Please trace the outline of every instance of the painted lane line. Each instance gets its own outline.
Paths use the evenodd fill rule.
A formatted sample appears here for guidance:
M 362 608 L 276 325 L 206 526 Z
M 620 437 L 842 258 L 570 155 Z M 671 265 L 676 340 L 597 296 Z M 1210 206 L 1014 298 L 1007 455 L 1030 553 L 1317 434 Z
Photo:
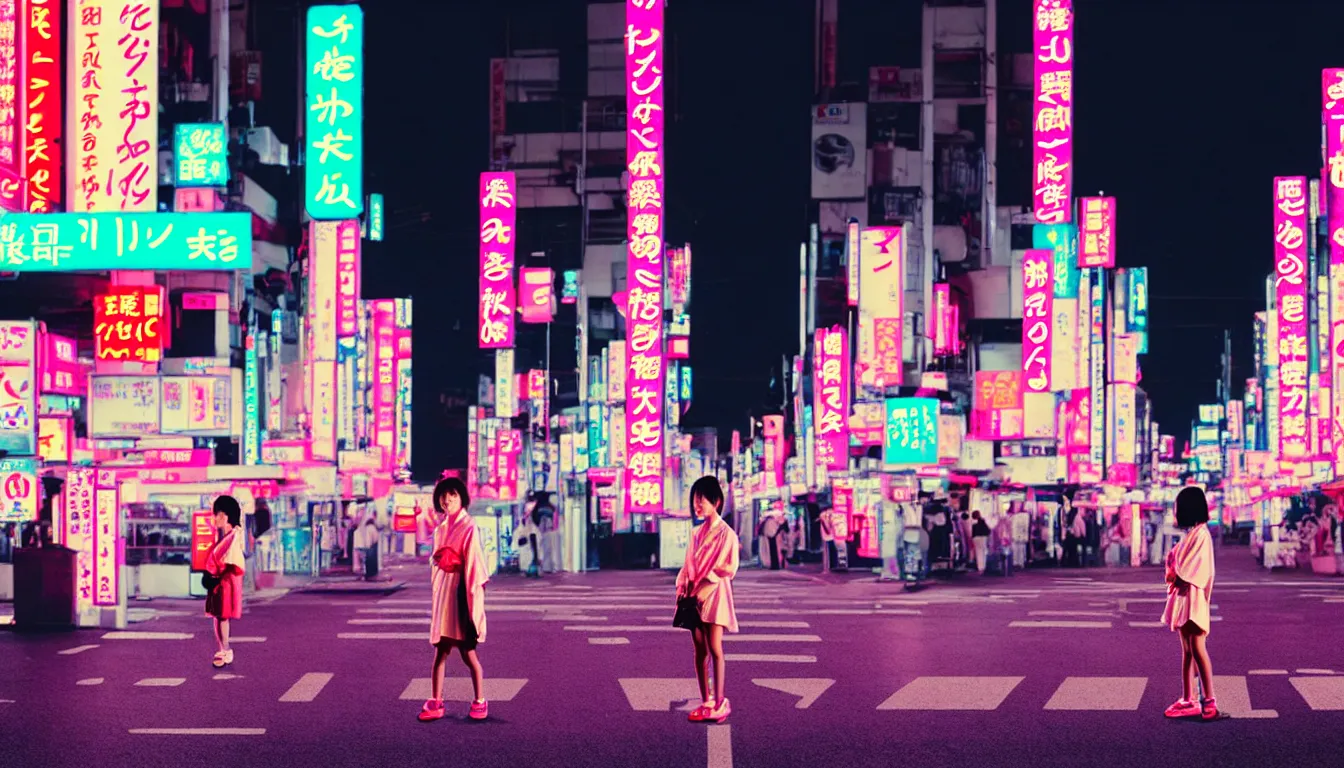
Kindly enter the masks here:
M 363 614 L 377 614 L 381 615 L 404 614 L 415 614 L 428 616 L 431 612 L 429 608 L 359 608 L 356 613 Z
M 670 625 L 664 626 L 632 625 L 625 626 L 591 625 L 576 625 L 566 626 L 562 629 L 568 631 L 597 632 L 665 632 L 674 633 L 679 632 L 683 633 L 687 630 L 674 627 Z
M 746 620 L 744 621 L 739 621 L 739 626 L 743 628 L 796 629 L 809 629 L 809 622 L 801 621 L 758 621 Z
M 778 663 L 817 663 L 817 657 L 809 655 L 771 654 L 739 653 L 724 653 L 724 661 L 745 662 Z
M 132 728 L 127 732 L 132 735 L 191 735 L 214 736 L 260 736 L 266 733 L 266 728 Z
M 1109 618 L 1115 615 L 1115 611 L 1084 611 L 1062 610 L 1037 610 L 1028 612 L 1028 616 L 1037 617 L 1094 617 Z
M 733 763 L 730 725 L 710 725 L 707 730 L 708 757 L 707 768 L 733 768 Z
M 426 619 L 422 618 L 391 618 L 361 619 L 357 618 L 348 620 L 346 624 L 355 625 L 422 625 L 426 623 Z
M 607 621 L 609 617 L 603 616 L 577 615 L 564 614 L 548 614 L 541 617 L 541 621 L 584 621 L 588 622 L 599 621 Z
M 1256 710 L 1252 705 L 1246 676 L 1237 676 L 1215 675 L 1214 680 L 1217 693 L 1218 709 L 1240 719 L 1276 719 L 1279 713 L 1274 709 Z
M 997 709 L 1012 691 L 1023 681 L 1025 677 L 985 676 L 976 677 L 964 676 L 923 676 L 912 680 L 877 706 L 878 710 L 974 711 L 991 711 Z
M 194 638 L 194 633 L 136 631 L 112 631 L 104 634 L 100 639 L 115 640 L 189 640 Z
M 82 679 L 76 682 L 76 686 L 96 686 L 104 683 L 105 679 L 101 677 L 97 677 L 95 678 L 90 678 Z
M 1128 626 L 1135 628 L 1161 628 L 1167 626 L 1167 625 L 1160 621 L 1130 621 Z
M 817 635 L 797 634 L 723 634 L 723 642 L 764 642 L 779 643 L 786 642 L 819 643 L 823 640 Z
M 359 632 L 355 633 L 339 633 L 336 638 L 344 640 L 420 640 L 428 642 L 428 636 L 427 632 L 407 633 L 383 632 Z
M 1046 621 L 1013 621 L 1009 623 L 1009 628 L 1060 628 L 1083 629 L 1109 629 L 1113 624 L 1108 621 Z
M 89 644 L 87 645 L 83 645 L 59 651 L 58 652 L 59 655 L 64 655 L 68 656 L 77 654 L 100 647 L 98 644 Z
M 807 709 L 826 691 L 835 683 L 835 679 L 811 678 L 782 678 L 780 679 L 751 679 L 754 685 L 799 697 L 794 709 Z
M 143 687 L 176 687 L 180 686 L 186 682 L 186 678 L 146 678 L 135 683 L 136 686 Z
M 1344 711 L 1344 677 L 1326 676 L 1307 676 L 1299 677 L 1295 676 L 1288 678 L 1290 682 L 1311 709 L 1317 711 Z
M 513 700 L 527 683 L 528 679 L 487 678 L 485 682 L 485 695 L 490 701 L 508 702 Z M 444 681 L 442 692 L 444 702 L 469 703 L 475 698 L 469 677 L 447 677 Z M 416 700 L 423 701 L 429 698 L 432 691 L 430 678 L 413 678 L 399 696 L 402 701 Z
M 1254 670 L 1249 670 L 1247 674 L 1250 675 L 1288 675 L 1289 671 L 1285 669 L 1256 669 Z
M 230 643 L 263 643 L 267 641 L 267 637 L 263 636 L 239 636 L 230 638 Z
M 333 673 L 305 673 L 279 698 L 279 702 L 312 702 L 329 682 L 334 677 Z
M 213 675 L 212 680 L 223 680 L 242 679 L 243 675 L 239 675 L 232 673 L 223 672 Z
M 626 645 L 630 644 L 630 639 L 623 637 L 589 637 L 587 640 L 590 645 L 607 645 L 611 646 L 618 645 Z
M 1091 711 L 1137 711 L 1149 678 L 1143 677 L 1071 677 L 1064 680 L 1044 706 L 1045 710 Z
M 1332 675 L 1336 674 L 1335 670 L 1315 668 L 1300 668 L 1296 670 L 1296 674 L 1303 675 Z

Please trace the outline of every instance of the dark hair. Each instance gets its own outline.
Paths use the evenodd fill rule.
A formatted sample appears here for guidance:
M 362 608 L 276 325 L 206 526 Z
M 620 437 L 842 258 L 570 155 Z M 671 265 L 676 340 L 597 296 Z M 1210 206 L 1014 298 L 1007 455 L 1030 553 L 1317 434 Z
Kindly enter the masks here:
M 433 492 L 433 502 L 435 510 L 441 513 L 445 512 L 442 503 L 442 498 L 450 493 L 459 497 L 463 511 L 470 507 L 470 497 L 464 482 L 456 477 L 449 477 L 441 480 L 437 483 Z
M 1176 499 L 1176 523 L 1179 528 L 1188 529 L 1203 523 L 1207 523 L 1210 519 L 1206 497 L 1203 491 L 1195 486 L 1188 486 L 1179 492 Z
M 233 497 L 229 495 L 221 495 L 214 500 L 213 507 L 214 514 L 223 513 L 227 516 L 230 526 L 241 526 L 241 508 L 238 501 Z
M 696 498 L 701 498 L 715 506 L 717 510 L 722 511 L 724 503 L 724 495 L 720 484 L 716 477 L 707 475 L 695 481 L 691 489 L 689 499 L 690 506 L 693 511 Z

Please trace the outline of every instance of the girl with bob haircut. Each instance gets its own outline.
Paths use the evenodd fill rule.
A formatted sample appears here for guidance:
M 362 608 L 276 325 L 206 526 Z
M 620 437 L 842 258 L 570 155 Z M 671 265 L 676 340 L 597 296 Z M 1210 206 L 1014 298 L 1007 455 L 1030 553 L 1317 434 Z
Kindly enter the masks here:
M 691 630 L 694 646 L 696 675 L 702 697 L 702 705 L 691 712 L 688 719 L 693 722 L 711 721 L 722 723 L 732 711 L 725 693 L 725 667 L 722 645 L 723 631 L 738 633 L 731 583 L 739 567 L 739 541 L 736 532 L 721 516 L 725 497 L 716 477 L 705 476 L 695 482 L 690 493 L 690 508 L 695 520 L 702 521 L 693 533 L 686 559 L 676 579 L 677 610 L 673 625 Z M 714 690 L 710 690 L 708 662 L 712 657 Z
M 233 663 L 234 655 L 230 645 L 230 621 L 242 618 L 243 577 L 245 565 L 243 545 L 244 534 L 241 526 L 242 514 L 239 502 L 232 496 L 222 495 L 213 502 L 213 522 L 219 536 L 206 555 L 203 583 L 207 590 L 206 613 L 213 618 L 215 634 L 218 649 L 211 662 L 214 667 L 221 668 Z
M 436 485 L 433 494 L 434 511 L 428 513 L 432 526 L 432 612 L 429 640 L 435 651 L 431 680 L 431 698 L 424 703 L 418 719 L 425 723 L 444 717 L 442 691 L 446 660 L 456 647 L 471 676 L 474 696 L 468 715 L 473 720 L 484 720 L 488 715 L 488 705 L 483 692 L 483 671 L 476 652 L 477 645 L 485 640 L 487 628 L 485 610 L 484 587 L 488 580 L 487 569 L 476 526 L 468 512 L 470 498 L 465 484 L 458 478 L 445 478 Z
M 1168 593 L 1162 620 L 1173 631 L 1179 633 L 1182 649 L 1182 697 L 1166 709 L 1165 716 L 1169 718 L 1197 717 L 1207 721 L 1221 718 L 1214 695 L 1212 667 L 1206 645 L 1211 623 L 1210 618 L 1211 596 L 1215 575 L 1213 541 L 1207 525 L 1210 518 L 1206 497 L 1200 488 L 1191 486 L 1181 490 L 1176 499 L 1176 524 L 1187 533 L 1166 557 L 1166 578 Z M 1197 671 L 1203 695 L 1197 702 L 1194 695 L 1194 679 Z

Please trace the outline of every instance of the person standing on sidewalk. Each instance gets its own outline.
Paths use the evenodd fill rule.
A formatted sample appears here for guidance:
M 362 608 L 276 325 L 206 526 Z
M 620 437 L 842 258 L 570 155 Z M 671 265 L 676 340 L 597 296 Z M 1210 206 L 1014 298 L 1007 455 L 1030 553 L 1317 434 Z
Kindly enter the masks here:
M 974 556 L 978 573 L 985 574 L 989 545 L 990 529 L 987 523 L 983 518 L 979 510 L 971 512 L 971 537 L 973 542 Z
M 692 534 L 691 546 L 676 581 L 678 603 L 694 597 L 696 613 L 691 628 L 695 654 L 696 675 L 702 697 L 702 705 L 691 712 L 688 719 L 694 723 L 709 720 L 722 723 L 732 711 L 725 693 L 725 664 L 722 647 L 723 632 L 737 633 L 738 627 L 733 598 L 732 581 L 739 567 L 739 540 L 732 527 L 721 518 L 724 498 L 718 479 L 706 475 L 695 482 L 691 490 L 690 506 L 694 517 L 703 521 Z M 713 665 L 713 691 L 709 683 L 709 660 Z
M 217 669 L 232 664 L 234 657 L 229 641 L 231 621 L 242 618 L 243 573 L 245 566 L 241 507 L 234 497 L 225 495 L 217 498 L 213 504 L 213 521 L 219 536 L 206 555 L 205 566 L 208 578 L 204 580 L 207 587 L 206 613 L 213 618 L 218 649 L 211 662 Z
M 476 526 L 468 512 L 470 498 L 465 484 L 459 478 L 451 477 L 440 480 L 433 491 L 434 519 L 432 554 L 432 613 L 429 640 L 435 651 L 431 680 L 431 698 L 424 703 L 417 719 L 427 722 L 442 718 L 445 713 L 442 697 L 443 682 L 447 658 L 456 647 L 471 676 L 474 696 L 469 712 L 470 719 L 483 720 L 488 716 L 488 705 L 483 693 L 483 670 L 476 651 L 477 645 L 486 639 L 485 586 L 488 581 L 487 569 Z

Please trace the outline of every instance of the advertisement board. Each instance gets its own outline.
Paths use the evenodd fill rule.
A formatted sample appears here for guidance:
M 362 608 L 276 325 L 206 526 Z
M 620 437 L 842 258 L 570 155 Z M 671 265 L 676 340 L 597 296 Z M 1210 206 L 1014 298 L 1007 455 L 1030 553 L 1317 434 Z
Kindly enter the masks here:
M 160 411 L 161 392 L 159 378 L 154 376 L 92 376 L 91 380 L 88 431 L 91 438 L 136 437 L 160 433 L 161 416 Z
M 0 326 L 0 450 L 16 456 L 30 456 L 35 453 L 37 436 L 37 395 L 36 366 L 37 336 L 35 323 L 31 321 L 1 321 Z

